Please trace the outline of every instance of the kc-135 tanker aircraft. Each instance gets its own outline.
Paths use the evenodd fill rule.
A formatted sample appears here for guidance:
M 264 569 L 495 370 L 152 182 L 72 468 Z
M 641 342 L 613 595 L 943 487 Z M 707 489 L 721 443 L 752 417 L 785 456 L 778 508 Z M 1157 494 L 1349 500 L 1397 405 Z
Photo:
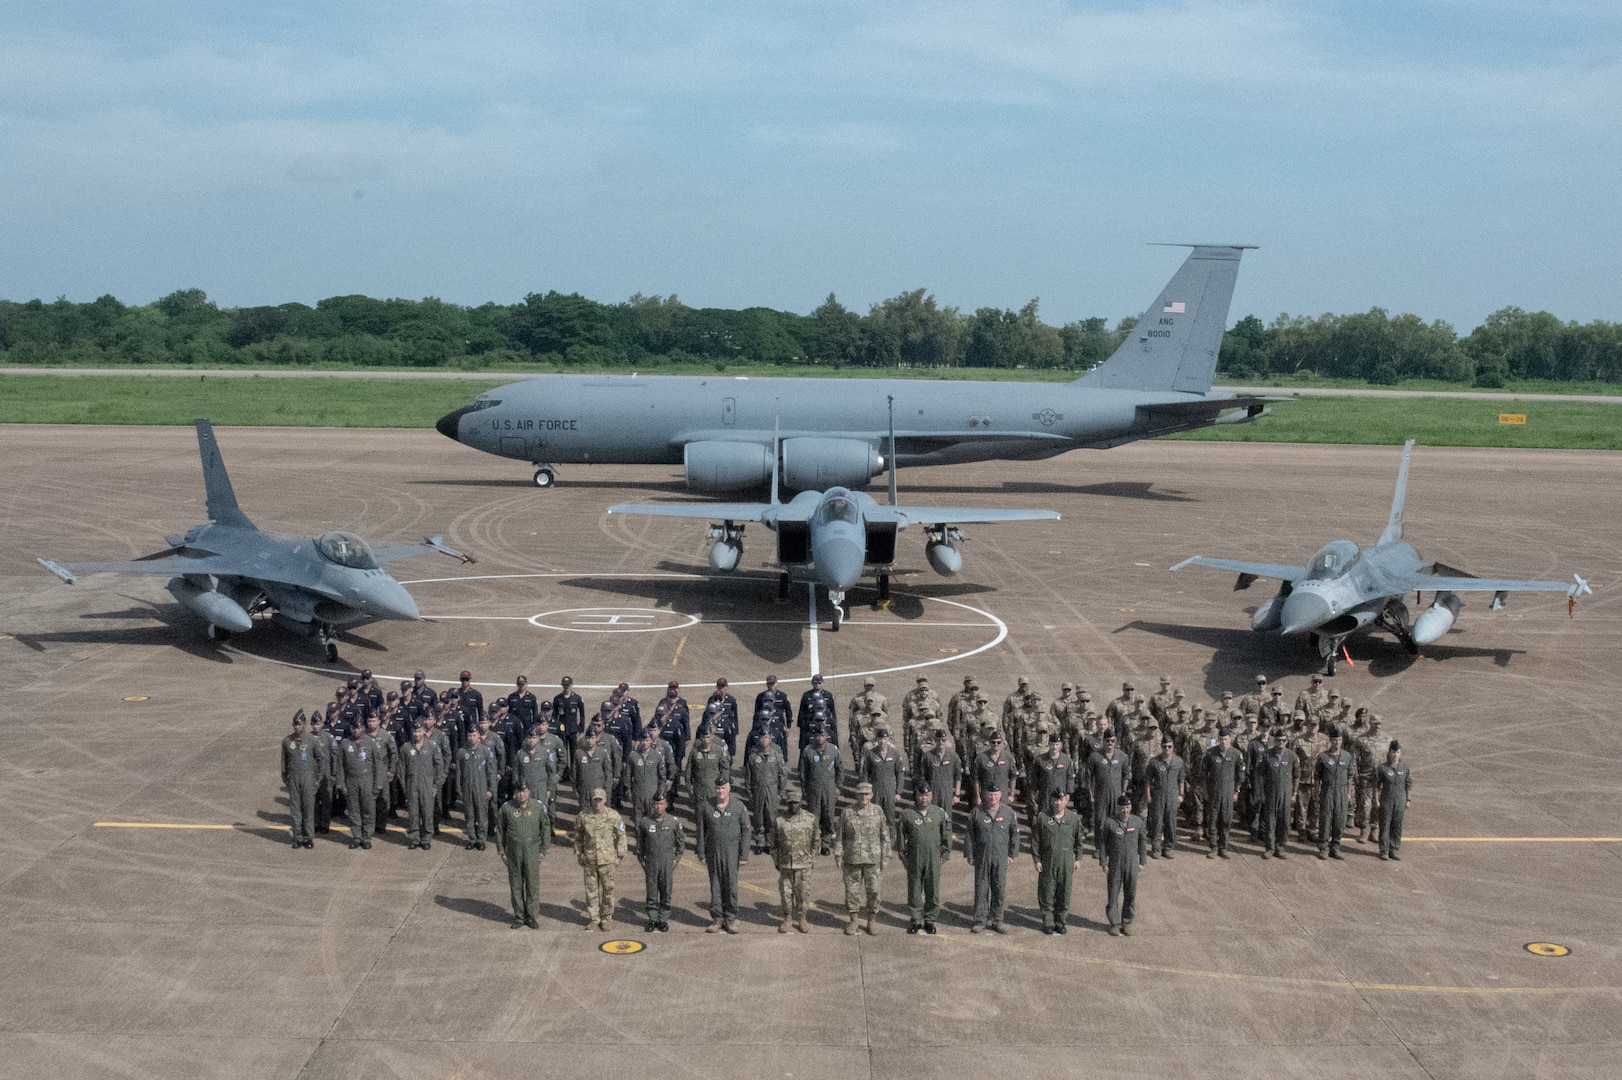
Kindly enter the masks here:
M 1256 609 L 1252 619 L 1253 630 L 1288 635 L 1308 633 L 1333 676 L 1344 641 L 1355 632 L 1383 629 L 1392 633 L 1411 654 L 1441 638 L 1452 626 L 1464 603 L 1454 594 L 1469 591 L 1493 592 L 1492 610 L 1501 609 L 1509 591 L 1563 591 L 1571 600 L 1592 590 L 1583 577 L 1573 574 L 1574 582 L 1479 578 L 1438 562 L 1425 563 L 1411 545 L 1402 541 L 1405 494 L 1413 439 L 1405 444 L 1389 520 L 1375 545 L 1361 546 L 1351 540 L 1334 540 L 1322 546 L 1305 567 L 1194 556 L 1170 567 L 1171 571 L 1194 565 L 1237 572 L 1236 590 L 1246 589 L 1261 577 L 1280 579 L 1279 593 Z M 1404 597 L 1413 592 L 1417 605 L 1420 591 L 1433 591 L 1433 603 L 1412 621 Z
M 1112 357 L 1070 384 L 676 376 L 547 375 L 494 388 L 437 422 L 441 434 L 484 452 L 534 463 L 537 486 L 552 486 L 558 463 L 681 464 L 690 490 L 714 494 L 765 490 L 776 472 L 788 491 L 862 488 L 885 468 L 886 399 L 894 401 L 898 466 L 917 466 L 1000 459 L 1035 460 L 1082 448 L 1102 448 L 1219 423 L 1243 423 L 1264 412 L 1264 400 L 1212 394 L 1212 383 L 1242 251 L 1241 245 L 1197 245 Z M 785 420 L 779 453 L 774 453 L 774 419 Z
M 352 532 L 329 531 L 316 538 L 278 539 L 259 530 L 239 507 L 209 420 L 195 420 L 203 471 L 209 520 L 180 536 L 165 536 L 170 548 L 127 562 L 57 563 L 43 559 L 36 560 L 70 585 L 81 575 L 93 573 L 173 574 L 167 589 L 181 605 L 206 619 L 211 640 L 221 631 L 246 632 L 254 627 L 253 615 L 269 610 L 276 622 L 319 641 L 328 662 L 336 660 L 335 627 L 379 619 L 414 620 L 420 617 L 417 605 L 405 588 L 380 565 L 435 550 L 469 563 L 472 558 L 445 546 L 437 536 L 421 543 L 374 550 Z

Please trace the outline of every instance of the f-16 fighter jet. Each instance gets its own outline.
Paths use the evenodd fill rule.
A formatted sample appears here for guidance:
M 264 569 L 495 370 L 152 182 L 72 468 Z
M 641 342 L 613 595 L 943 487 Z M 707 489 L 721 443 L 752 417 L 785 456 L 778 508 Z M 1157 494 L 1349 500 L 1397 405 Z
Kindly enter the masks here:
M 1195 556 L 1169 568 L 1174 571 L 1194 564 L 1238 573 L 1235 589 L 1246 589 L 1261 577 L 1281 580 L 1279 593 L 1258 608 L 1252 619 L 1253 630 L 1284 635 L 1308 634 L 1332 676 L 1345 640 L 1354 633 L 1379 629 L 1390 631 L 1411 654 L 1441 638 L 1451 627 L 1463 606 L 1457 592 L 1493 592 L 1492 610 L 1500 610 L 1510 591 L 1562 591 L 1572 600 L 1593 590 L 1583 578 L 1574 574 L 1572 582 L 1480 578 L 1436 562 L 1425 563 L 1413 547 L 1402 540 L 1404 499 L 1413 440 L 1406 442 L 1388 524 L 1374 546 L 1361 546 L 1350 540 L 1334 540 L 1322 546 L 1306 566 L 1253 562 Z M 1433 592 L 1432 604 L 1411 621 L 1405 598 L 1409 593 Z

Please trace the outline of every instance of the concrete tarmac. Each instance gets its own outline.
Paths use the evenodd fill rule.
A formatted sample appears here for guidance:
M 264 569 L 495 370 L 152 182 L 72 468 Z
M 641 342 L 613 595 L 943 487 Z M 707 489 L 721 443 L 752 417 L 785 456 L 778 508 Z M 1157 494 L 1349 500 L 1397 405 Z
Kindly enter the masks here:
M 1384 716 L 1416 778 L 1401 863 L 1379 863 L 1370 845 L 1348 842 L 1345 862 L 1320 862 L 1299 842 L 1280 864 L 1240 836 L 1233 861 L 1209 861 L 1193 845 L 1143 870 L 1135 937 L 1105 935 L 1102 874 L 1082 861 L 1068 937 L 1041 935 L 1029 854 L 1011 867 L 1009 936 L 969 935 L 971 878 L 959 854 L 945 868 L 941 936 L 907 936 L 903 875 L 892 865 L 877 936 L 845 937 L 839 873 L 828 859 L 814 870 L 812 934 L 778 935 L 776 873 L 758 856 L 743 868 L 741 936 L 706 936 L 708 884 L 690 852 L 679 871 L 671 934 L 643 934 L 641 872 L 622 865 L 614 933 L 584 932 L 582 879 L 565 842 L 542 863 L 542 930 L 510 930 L 505 873 L 494 852 L 466 852 L 449 832 L 428 852 L 406 851 L 397 820 L 370 851 L 350 851 L 337 827 L 310 851 L 291 850 L 276 749 L 296 708 L 324 707 L 336 679 L 360 666 L 397 679 L 420 667 L 442 685 L 469 667 L 490 699 L 522 671 L 549 694 L 565 672 L 591 688 L 631 681 L 646 710 L 672 676 L 696 707 L 720 674 L 745 704 L 772 671 L 795 698 L 819 668 L 843 706 L 870 670 L 895 707 L 921 670 L 945 698 L 971 673 L 996 703 L 1027 673 L 1048 698 L 1075 680 L 1103 703 L 1130 677 L 1143 689 L 1164 671 L 1198 703 L 1267 673 L 1293 698 L 1317 664 L 1302 645 L 1251 633 L 1245 609 L 1271 596 L 1268 582 L 1236 594 L 1228 574 L 1165 568 L 1192 554 L 1302 561 L 1331 537 L 1371 541 L 1385 522 L 1399 449 L 1153 442 L 1039 463 L 995 463 L 901 474 L 903 500 L 1055 508 L 1063 522 L 972 527 L 960 578 L 931 574 L 918 536 L 903 536 L 893 607 L 875 612 L 870 588 L 855 590 L 844 629 L 811 628 L 805 588 L 778 604 L 767 532 L 749 531 L 742 572 L 725 579 L 707 573 L 703 524 L 605 516 L 609 503 L 686 497 L 672 469 L 567 467 L 549 493 L 532 488 L 526 470 L 417 431 L 220 429 L 220 442 L 244 510 L 264 528 L 294 535 L 350 527 L 380 546 L 438 533 L 481 559 L 467 568 L 436 555 L 394 566 L 430 621 L 374 624 L 343 635 L 339 665 L 322 664 L 312 644 L 267 625 L 217 646 L 155 579 L 90 576 L 67 588 L 33 562 L 138 557 L 204 517 L 195 439 L 190 429 L 0 426 L 0 713 L 6 748 L 0 822 L 0 1076 L 206 1077 L 676 1076 L 735 1077 L 1187 1076 L 1597 1077 L 1614 1075 L 1622 1033 L 1622 961 L 1616 932 L 1622 851 L 1618 563 L 1622 454 L 1417 448 L 1408 495 L 1408 537 L 1425 556 L 1484 575 L 1593 580 L 1572 619 L 1559 595 L 1513 595 L 1505 612 L 1471 598 L 1454 631 L 1414 660 L 1386 636 L 1355 640 L 1333 684 Z M 646 946 L 623 956 L 599 948 L 620 938 Z

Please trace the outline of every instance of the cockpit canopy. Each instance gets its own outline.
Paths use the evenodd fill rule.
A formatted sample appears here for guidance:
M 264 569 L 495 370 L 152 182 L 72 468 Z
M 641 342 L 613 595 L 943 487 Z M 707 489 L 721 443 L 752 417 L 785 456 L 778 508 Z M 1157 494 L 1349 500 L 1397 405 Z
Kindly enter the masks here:
M 1337 540 L 1324 545 L 1315 555 L 1309 565 L 1307 576 L 1309 580 L 1322 580 L 1342 576 L 1356 562 L 1360 552 L 1358 545 L 1349 540 Z
M 855 524 L 859 522 L 859 513 L 854 500 L 843 489 L 829 492 L 817 510 L 816 519 L 819 524 L 841 521 Z
M 319 537 L 315 542 L 320 553 L 330 561 L 345 567 L 366 570 L 378 568 L 367 543 L 358 536 L 344 531 L 330 531 Z

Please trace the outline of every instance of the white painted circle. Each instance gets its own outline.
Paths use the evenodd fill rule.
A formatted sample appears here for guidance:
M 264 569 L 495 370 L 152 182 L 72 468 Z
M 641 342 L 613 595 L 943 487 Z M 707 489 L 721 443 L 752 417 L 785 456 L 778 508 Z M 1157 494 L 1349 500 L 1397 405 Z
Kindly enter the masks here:
M 619 634 L 659 632 L 684 629 L 701 623 L 700 617 L 657 608 L 609 607 L 588 607 L 544 612 L 530 617 L 527 621 L 538 628 L 569 632 Z

